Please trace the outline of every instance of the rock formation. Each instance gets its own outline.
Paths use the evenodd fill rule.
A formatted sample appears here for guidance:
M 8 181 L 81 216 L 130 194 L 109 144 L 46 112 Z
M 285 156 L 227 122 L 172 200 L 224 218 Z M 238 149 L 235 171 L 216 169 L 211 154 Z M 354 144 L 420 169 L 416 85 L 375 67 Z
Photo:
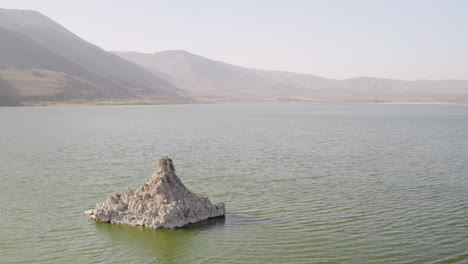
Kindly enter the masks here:
M 93 219 L 97 221 L 138 226 L 143 226 L 155 228 L 172 228 L 181 227 L 188 224 L 215 217 L 224 216 L 225 212 L 224 202 L 214 206 L 207 197 L 200 197 L 185 187 L 175 172 L 172 160 L 166 157 L 159 160 L 158 168 L 151 178 L 148 179 L 144 185 L 134 191 L 129 188 L 126 192 L 114 194 L 104 202 L 96 204 L 96 209 L 84 212 Z

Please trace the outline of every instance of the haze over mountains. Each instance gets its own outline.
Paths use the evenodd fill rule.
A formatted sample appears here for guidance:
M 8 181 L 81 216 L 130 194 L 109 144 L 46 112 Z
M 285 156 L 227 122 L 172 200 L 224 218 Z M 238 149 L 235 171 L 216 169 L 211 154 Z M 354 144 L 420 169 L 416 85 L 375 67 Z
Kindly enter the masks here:
M 34 11 L 0 9 L 0 105 L 24 105 L 53 102 L 58 103 L 70 103 L 128 101 L 137 102 L 166 101 L 177 102 L 191 100 L 192 97 L 202 102 L 237 101 L 290 101 L 313 102 L 419 102 L 468 103 L 468 80 L 452 80 L 432 81 L 428 80 L 406 81 L 366 77 L 343 80 L 328 79 L 312 75 L 244 68 L 209 59 L 180 50 L 158 52 L 153 54 L 148 54 L 133 52 L 108 52 L 82 39 L 47 17 Z
M 407 81 L 368 77 L 364 77 L 342 80 L 328 79 L 313 75 L 245 68 L 209 59 L 181 50 L 173 50 L 149 54 L 134 52 L 113 52 L 123 58 L 133 62 L 150 70 L 157 75 L 174 83 L 179 87 L 188 91 L 194 96 L 198 98 L 229 100 L 235 99 L 240 101 L 253 100 L 286 100 L 316 102 L 445 102 L 459 103 L 468 102 L 468 81 L 462 80 L 449 80 L 433 81 L 429 80 Z

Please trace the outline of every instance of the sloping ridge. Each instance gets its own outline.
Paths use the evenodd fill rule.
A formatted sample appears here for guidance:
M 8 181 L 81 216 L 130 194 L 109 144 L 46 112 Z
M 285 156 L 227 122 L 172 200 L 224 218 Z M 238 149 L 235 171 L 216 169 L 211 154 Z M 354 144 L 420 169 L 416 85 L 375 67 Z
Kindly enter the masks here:
M 0 46 L 0 64 L 2 68 L 25 69 L 44 69 L 65 73 L 70 80 L 61 90 L 78 89 L 80 93 L 70 94 L 71 99 L 79 94 L 84 94 L 89 97 L 98 98 L 119 98 L 123 99 L 144 98 L 179 98 L 189 96 L 187 92 L 180 89 L 168 81 L 158 77 L 143 68 L 106 51 L 80 38 L 50 19 L 35 11 L 0 9 L 0 35 L 3 42 Z M 52 94 L 49 99 L 54 99 L 58 94 Z M 10 82 L 4 75 L 3 82 Z M 57 98 L 62 100 L 67 98 Z M 86 92 L 81 91 L 83 88 Z
M 2 36 L 2 40 L 0 43 L 0 61 L 3 70 L 0 70 L 0 74 L 3 73 L 1 78 L 8 79 L 12 79 L 5 73 L 5 69 L 13 68 L 17 73 L 22 73 L 24 78 L 27 78 L 27 69 L 38 69 L 66 73 L 69 83 L 73 80 L 80 83 L 81 87 L 76 87 L 75 91 L 88 91 L 87 95 L 91 97 L 99 97 L 106 94 L 106 80 L 90 72 L 81 66 L 62 56 L 47 49 L 21 34 L 0 26 L 0 36 Z M 27 98 L 31 100 L 36 100 L 40 99 L 47 100 L 47 95 L 40 98 L 32 96 L 28 96 L 28 92 L 23 92 L 23 99 Z M 117 90 L 113 93 L 117 96 L 124 96 L 129 94 L 121 90 Z M 70 87 L 66 85 L 61 87 L 61 93 L 74 90 Z M 53 95 L 48 99 L 61 99 L 60 96 Z M 18 90 L 22 91 L 24 87 L 19 87 Z M 75 98 L 80 98 L 80 95 L 75 95 Z M 17 99 L 21 94 L 16 93 Z

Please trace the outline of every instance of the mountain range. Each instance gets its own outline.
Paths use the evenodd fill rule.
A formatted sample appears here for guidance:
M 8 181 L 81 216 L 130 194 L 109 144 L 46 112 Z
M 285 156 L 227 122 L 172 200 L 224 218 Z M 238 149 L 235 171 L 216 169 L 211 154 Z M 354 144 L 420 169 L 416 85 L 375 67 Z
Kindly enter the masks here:
M 361 103 L 370 102 L 413 102 L 468 103 L 468 80 L 427 80 L 409 81 L 364 77 L 343 80 L 329 79 L 313 75 L 245 68 L 206 58 L 181 50 L 165 51 L 149 54 L 134 52 L 109 52 L 80 38 L 49 18 L 36 11 L 0 9 L 0 106 L 19 105 L 30 105 L 46 103 L 106 103 L 121 102 L 126 103 L 171 102 L 276 101 Z
M 276 71 L 270 71 L 240 67 L 222 62 L 209 59 L 181 50 L 173 50 L 149 54 L 134 52 L 112 52 L 121 57 L 145 68 L 164 79 L 191 93 L 194 97 L 210 100 L 235 100 L 239 101 L 258 100 L 271 100 L 317 102 L 432 102 L 459 103 L 468 103 L 468 80 L 441 80 L 437 81 L 429 80 L 406 81 L 369 77 L 362 77 L 342 80 L 330 79 L 313 75 Z

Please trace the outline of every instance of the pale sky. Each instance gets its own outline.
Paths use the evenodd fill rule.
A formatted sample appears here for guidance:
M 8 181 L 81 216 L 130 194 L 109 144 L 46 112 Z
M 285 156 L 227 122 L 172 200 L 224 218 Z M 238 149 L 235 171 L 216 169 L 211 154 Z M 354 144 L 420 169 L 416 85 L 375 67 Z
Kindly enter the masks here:
M 338 79 L 366 76 L 411 80 L 422 79 L 468 79 L 468 0 L 316 0 L 285 0 L 281 1 L 263 0 L 169 0 L 165 1 L 147 0 L 82 0 L 78 1 L 58 0 L 0 0 L 0 8 L 28 9 L 36 10 L 51 18 L 79 36 L 107 50 L 122 51 L 134 51 L 150 53 L 166 50 L 182 49 L 206 57 L 245 67 L 306 73 Z

